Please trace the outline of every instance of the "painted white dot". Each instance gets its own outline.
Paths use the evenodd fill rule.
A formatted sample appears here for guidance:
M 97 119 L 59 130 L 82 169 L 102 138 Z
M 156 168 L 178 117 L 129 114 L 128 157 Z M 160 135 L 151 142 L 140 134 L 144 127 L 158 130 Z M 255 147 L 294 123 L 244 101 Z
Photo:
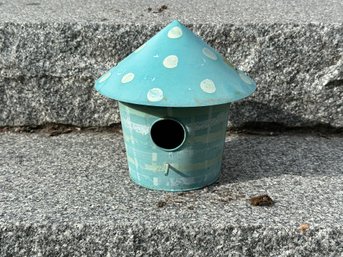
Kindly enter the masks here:
M 169 38 L 173 39 L 180 38 L 182 36 L 182 32 L 181 28 L 180 28 L 176 26 L 174 27 L 173 28 L 169 30 L 168 35 Z
M 208 48 L 203 48 L 202 51 L 205 56 L 213 60 L 217 60 L 217 56 L 216 55 L 213 51 Z
M 139 47 L 134 51 L 135 53 L 139 52 L 145 47 L 145 43 Z
M 204 92 L 209 93 L 214 93 L 216 91 L 216 87 L 214 82 L 213 81 L 209 79 L 206 79 L 202 81 L 201 80 L 200 87 Z
M 159 88 L 153 88 L 148 91 L 147 96 L 148 101 L 153 102 L 157 102 L 162 100 L 164 96 L 163 93 L 163 91 Z
M 163 65 L 167 68 L 175 68 L 178 64 L 178 57 L 175 55 L 170 55 L 166 57 L 163 61 Z
M 238 71 L 238 73 L 241 79 L 248 84 L 253 84 L 253 82 L 251 78 L 246 75 L 243 71 Z
M 111 72 L 109 71 L 107 72 L 100 77 L 99 82 L 101 83 L 105 81 L 111 76 Z
M 122 78 L 121 81 L 121 83 L 127 83 L 131 82 L 134 78 L 135 76 L 134 74 L 130 72 L 130 73 L 125 74 Z

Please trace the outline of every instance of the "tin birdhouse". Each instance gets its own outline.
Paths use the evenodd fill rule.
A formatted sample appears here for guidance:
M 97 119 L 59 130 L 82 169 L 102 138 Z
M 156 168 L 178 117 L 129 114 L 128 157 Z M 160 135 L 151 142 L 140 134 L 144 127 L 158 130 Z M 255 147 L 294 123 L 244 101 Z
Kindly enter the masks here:
M 95 85 L 96 90 L 105 96 L 119 101 L 119 107 L 130 177 L 137 184 L 152 189 L 170 191 L 185 191 L 203 187 L 215 182 L 220 174 L 228 115 L 228 103 L 247 97 L 255 91 L 256 87 L 255 82 L 242 71 L 236 69 L 217 52 L 182 24 L 177 21 L 173 21 L 148 41 L 99 78 Z

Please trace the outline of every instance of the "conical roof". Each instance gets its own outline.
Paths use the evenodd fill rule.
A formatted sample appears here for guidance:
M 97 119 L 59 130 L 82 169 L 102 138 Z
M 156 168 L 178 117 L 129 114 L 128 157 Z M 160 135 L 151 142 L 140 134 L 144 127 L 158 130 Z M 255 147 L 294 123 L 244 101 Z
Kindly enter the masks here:
M 119 101 L 130 103 L 153 106 L 178 107 L 191 107 L 215 105 L 232 102 L 246 97 L 255 91 L 256 83 L 242 71 L 237 70 L 216 51 L 178 21 L 173 21 L 148 41 L 99 78 L 96 82 L 95 88 L 103 95 Z

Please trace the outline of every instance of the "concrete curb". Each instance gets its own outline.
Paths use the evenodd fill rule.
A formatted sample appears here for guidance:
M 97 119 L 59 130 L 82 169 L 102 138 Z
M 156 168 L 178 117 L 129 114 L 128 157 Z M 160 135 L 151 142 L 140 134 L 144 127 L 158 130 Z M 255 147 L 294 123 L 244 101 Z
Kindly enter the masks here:
M 338 256 L 343 253 L 341 241 L 343 236 L 342 227 L 326 227 L 313 228 L 302 235 L 296 228 L 288 230 L 283 227 L 239 226 L 204 224 L 200 225 L 160 224 L 93 224 L 71 223 L 53 224 L 49 223 L 35 224 L 16 223 L 12 225 L 0 223 L 0 233 L 2 237 L 2 246 L 0 252 L 1 256 L 13 255 L 18 256 L 118 256 L 221 256 Z
M 214 20 L 205 16 L 201 19 L 201 11 L 207 8 L 201 5 L 199 12 L 177 17 L 170 15 L 173 8 L 183 14 L 182 7 L 189 8 L 187 3 L 169 7 L 165 12 L 156 14 L 147 10 L 151 4 L 143 1 L 137 8 L 119 1 L 118 5 L 122 8 L 115 19 L 110 12 L 101 12 L 101 19 L 97 16 L 92 20 L 87 20 L 88 8 L 81 6 L 70 6 L 80 12 L 71 20 L 67 9 L 64 5 L 60 11 L 47 16 L 35 17 L 37 10 L 48 12 L 55 4 L 28 5 L 20 1 L 8 2 L 0 6 L 3 10 L 0 25 L 0 126 L 37 125 L 49 122 L 87 126 L 106 126 L 119 121 L 115 102 L 107 100 L 95 93 L 93 89 L 93 81 L 109 68 L 131 52 L 174 18 L 178 18 L 234 63 L 238 67 L 246 71 L 257 81 L 258 90 L 252 97 L 244 101 L 233 104 L 230 109 L 231 125 L 236 127 L 257 122 L 274 122 L 289 126 L 304 126 L 325 125 L 342 128 L 343 122 L 343 35 L 343 23 L 339 15 L 335 15 L 343 6 L 336 2 L 320 7 L 320 2 L 306 9 L 312 12 L 304 13 L 302 4 L 297 2 L 293 10 L 291 6 L 281 6 L 279 10 L 275 9 L 269 17 L 264 9 L 249 18 L 245 13 L 240 15 L 230 9 L 234 16 L 225 15 L 227 6 L 223 3 L 223 10 L 214 9 L 218 14 L 218 19 Z M 251 3 L 244 1 L 234 9 L 248 10 Z M 96 10 L 104 10 L 101 0 L 91 6 Z M 326 16 L 320 13 L 319 9 L 325 10 Z M 24 8 L 28 13 L 22 13 L 20 8 Z M 288 10 L 288 16 L 280 11 Z M 137 17 L 144 17 L 144 22 L 140 21 Z
M 208 256 L 340 256 L 343 252 L 343 226 L 342 221 L 343 209 L 341 204 L 343 200 L 342 171 L 343 137 L 327 136 L 329 137 L 287 135 L 263 137 L 257 136 L 234 135 L 227 138 L 225 145 L 222 174 L 219 182 L 205 189 L 183 193 L 166 193 L 147 190 L 132 183 L 129 179 L 122 136 L 114 133 L 74 133 L 53 137 L 36 134 L 0 133 L 0 172 L 0 256 L 77 256 L 88 255 L 95 256 Z M 252 195 L 267 194 L 276 202 L 272 207 L 251 206 L 248 200 Z M 308 229 L 299 230 L 300 224 L 309 224 Z

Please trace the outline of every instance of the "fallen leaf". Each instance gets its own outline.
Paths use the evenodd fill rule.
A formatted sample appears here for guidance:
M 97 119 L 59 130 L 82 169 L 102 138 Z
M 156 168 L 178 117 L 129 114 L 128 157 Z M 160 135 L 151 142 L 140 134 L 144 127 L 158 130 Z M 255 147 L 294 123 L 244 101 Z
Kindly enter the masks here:
M 250 198 L 250 201 L 251 205 L 256 206 L 271 206 L 275 203 L 274 202 L 269 196 L 265 194 L 266 195 L 255 196 Z
M 300 224 L 300 226 L 298 228 L 300 232 L 300 233 L 304 234 L 310 227 L 311 226 L 307 223 L 302 223 L 304 224 Z

